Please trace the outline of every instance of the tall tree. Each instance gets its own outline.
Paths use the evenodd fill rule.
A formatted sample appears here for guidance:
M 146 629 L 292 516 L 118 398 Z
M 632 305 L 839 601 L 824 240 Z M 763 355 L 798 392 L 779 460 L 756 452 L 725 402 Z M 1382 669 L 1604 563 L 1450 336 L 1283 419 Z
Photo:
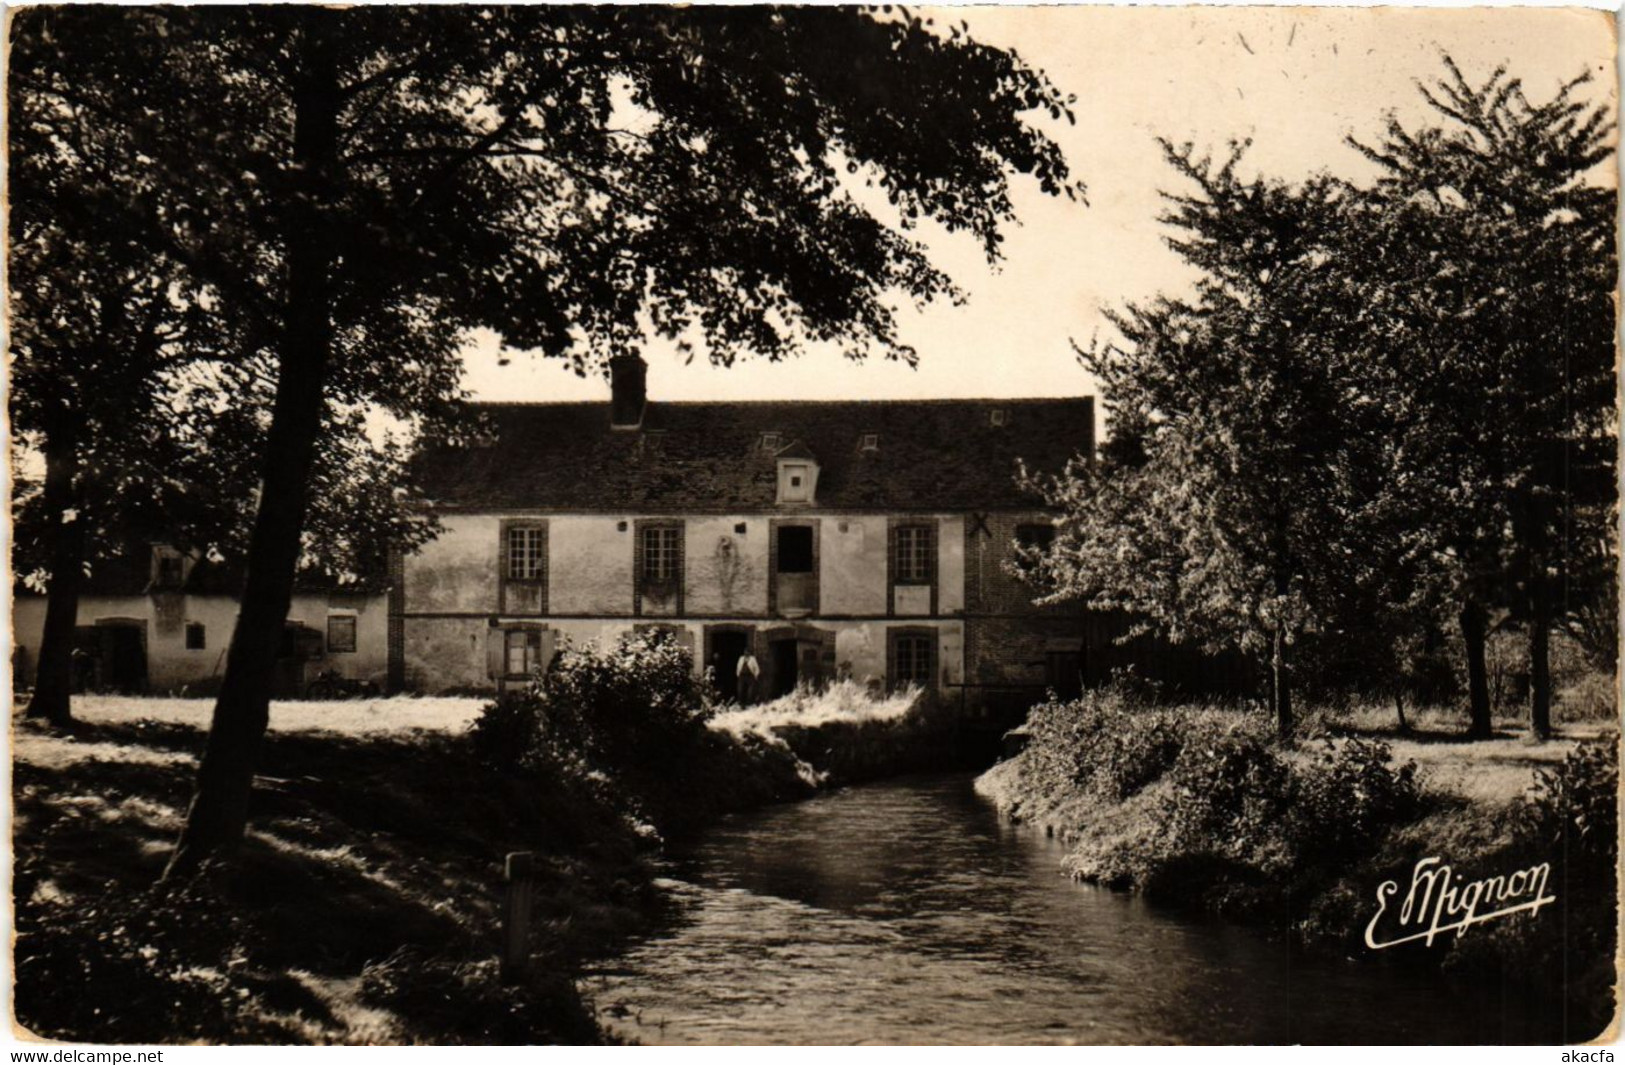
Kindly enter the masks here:
M 1293 730 L 1293 649 L 1324 617 L 1335 546 L 1343 542 L 1349 464 L 1339 412 L 1346 399 L 1336 340 L 1340 297 L 1326 250 L 1341 210 L 1333 183 L 1321 179 L 1297 186 L 1239 176 L 1243 144 L 1219 162 L 1163 142 L 1169 164 L 1197 191 L 1167 195 L 1171 247 L 1200 274 L 1190 299 L 1164 298 L 1111 315 L 1122 340 L 1082 353 L 1101 386 L 1114 437 L 1098 465 L 1080 461 L 1050 487 L 1050 499 L 1067 513 L 1040 572 L 1054 598 L 1079 597 L 1095 608 L 1125 610 L 1172 639 L 1241 650 L 1257 657 L 1269 679 L 1270 704 L 1283 737 Z
M 32 83 L 69 98 L 79 78 L 100 77 L 127 90 L 117 110 L 157 177 L 128 198 L 131 215 L 175 257 L 267 330 L 279 365 L 242 607 L 194 798 L 170 871 L 185 871 L 241 839 L 257 748 L 267 723 L 266 691 L 295 568 L 321 414 L 338 383 L 409 414 L 455 379 L 458 330 L 486 325 L 514 345 L 586 361 L 638 345 L 644 326 L 704 347 L 719 362 L 750 350 L 774 359 L 793 353 L 809 338 L 836 342 L 850 354 L 899 351 L 888 300 L 893 291 L 921 301 L 953 291 L 917 242 L 879 218 L 857 191 L 867 184 L 906 228 L 924 215 L 975 237 L 994 258 L 1014 172 L 1033 175 L 1047 193 L 1079 195 L 1058 149 L 1027 116 L 1070 117 L 1069 100 L 1013 56 L 901 12 L 787 8 L 292 8 L 32 9 L 13 18 L 13 55 L 24 51 Z
M 209 295 L 208 286 L 163 250 L 164 243 L 130 217 L 129 202 L 150 179 L 136 153 L 136 133 L 113 112 L 121 103 L 120 83 L 92 77 L 75 80 L 71 94 L 58 91 L 29 66 L 41 53 L 23 49 L 8 88 L 11 109 L 10 240 L 12 370 L 9 402 L 19 469 L 43 464 L 43 477 L 20 476 L 14 495 L 13 572 L 48 596 L 47 613 L 28 713 L 62 726 L 71 723 L 71 662 L 79 593 L 84 576 L 121 555 L 159 541 L 198 555 L 241 556 L 252 508 L 259 441 L 263 440 L 274 372 L 254 330 Z M 381 553 L 386 536 L 410 546 L 433 524 L 402 499 L 379 491 L 401 484 L 402 457 L 397 445 L 374 446 L 353 408 L 330 414 L 323 438 L 324 480 L 376 505 L 357 510 L 353 500 L 325 499 L 319 524 L 331 534 L 313 541 L 304 564 L 340 577 L 355 570 L 360 555 Z
M 1490 711 L 1483 650 L 1488 610 L 1505 605 L 1528 633 L 1530 724 L 1537 737 L 1549 734 L 1551 697 L 1548 645 L 1552 628 L 1585 602 L 1601 572 L 1610 583 L 1614 567 L 1590 564 L 1600 543 L 1611 554 L 1615 495 L 1615 194 L 1598 172 L 1613 155 L 1609 109 L 1580 99 L 1584 76 L 1563 86 L 1546 102 L 1531 103 L 1521 82 L 1500 67 L 1476 85 L 1446 56 L 1444 77 L 1420 89 L 1438 124 L 1410 130 L 1393 117 L 1376 145 L 1350 142 L 1380 168 L 1380 178 L 1359 204 L 1367 240 L 1349 249 L 1348 267 L 1367 286 L 1372 357 L 1386 362 L 1396 387 L 1385 392 L 1396 411 L 1406 474 L 1427 487 L 1428 506 L 1413 519 L 1435 533 L 1454 564 L 1469 673 L 1471 735 L 1489 735 Z
M 116 212 L 109 190 L 130 165 L 131 141 L 127 132 L 99 121 L 96 100 L 36 96 L 13 82 L 9 87 L 11 155 L 9 233 L 10 314 L 12 326 L 10 412 L 16 439 L 44 461 L 43 485 L 26 502 L 14 566 L 24 572 L 35 562 L 45 573 L 48 605 L 29 716 L 70 723 L 70 664 L 82 572 L 111 521 L 139 522 L 149 510 L 151 476 L 166 460 L 167 429 L 176 412 L 164 395 L 163 376 L 176 362 L 181 341 L 201 354 L 219 340 L 207 321 L 189 313 L 185 282 L 175 264 L 109 222 Z

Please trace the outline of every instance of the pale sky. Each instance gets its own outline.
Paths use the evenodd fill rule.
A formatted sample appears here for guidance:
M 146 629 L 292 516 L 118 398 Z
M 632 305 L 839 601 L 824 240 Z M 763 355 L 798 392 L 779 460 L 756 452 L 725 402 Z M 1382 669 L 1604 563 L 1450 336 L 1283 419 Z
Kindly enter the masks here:
M 1380 134 L 1383 111 L 1395 108 L 1403 119 L 1421 119 L 1423 106 L 1413 82 L 1442 73 L 1441 47 L 1476 81 L 1506 61 L 1534 100 L 1547 99 L 1560 83 L 1589 69 L 1596 78 L 1592 99 L 1611 98 L 1615 92 L 1613 13 L 1579 9 L 1064 7 L 953 8 L 940 16 L 968 22 L 977 40 L 1012 48 L 1078 99 L 1076 127 L 1043 121 L 1088 187 L 1089 205 L 1043 196 L 1030 181 L 1018 181 L 1013 194 L 1021 224 L 1006 228 L 1006 260 L 990 270 L 971 239 L 939 235 L 929 242 L 933 259 L 970 295 L 965 307 L 944 303 L 900 311 L 900 335 L 919 352 L 918 368 L 880 360 L 855 365 L 826 350 L 775 365 L 756 359 L 723 370 L 698 362 L 687 366 L 671 348 L 652 343 L 646 351 L 650 399 L 809 399 L 1076 396 L 1096 391 L 1070 345 L 1107 330 L 1100 310 L 1182 286 L 1188 275 L 1161 239 L 1159 189 L 1179 189 L 1154 140 L 1158 135 L 1222 153 L 1229 140 L 1251 137 L 1250 166 L 1273 176 L 1295 179 L 1321 169 L 1358 179 L 1370 170 L 1343 139 L 1350 132 L 1370 141 Z M 483 337 L 468 350 L 465 384 L 480 399 L 589 400 L 608 397 L 602 378 L 579 380 L 557 361 L 517 353 L 509 366 L 498 366 L 495 338 Z

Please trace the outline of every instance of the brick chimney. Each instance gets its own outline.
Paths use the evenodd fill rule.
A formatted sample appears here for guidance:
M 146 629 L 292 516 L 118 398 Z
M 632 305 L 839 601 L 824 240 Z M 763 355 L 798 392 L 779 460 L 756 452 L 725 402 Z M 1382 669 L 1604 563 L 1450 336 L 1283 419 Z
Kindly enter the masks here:
M 633 354 L 616 356 L 610 359 L 611 401 L 611 428 L 624 429 L 634 429 L 640 427 L 646 403 L 646 380 L 647 364 L 640 356 Z

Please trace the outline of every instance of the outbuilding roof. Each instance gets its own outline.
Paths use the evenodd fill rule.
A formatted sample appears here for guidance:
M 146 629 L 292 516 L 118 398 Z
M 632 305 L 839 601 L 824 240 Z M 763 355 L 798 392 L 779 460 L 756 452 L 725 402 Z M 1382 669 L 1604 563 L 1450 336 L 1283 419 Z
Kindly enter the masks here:
M 960 510 L 1027 507 L 1038 501 L 1021 491 L 1015 480 L 1018 460 L 1039 471 L 1058 472 L 1070 458 L 1094 451 L 1093 397 L 1057 399 L 869 401 L 649 402 L 638 429 L 611 428 L 609 403 L 488 403 L 472 405 L 489 430 L 475 447 L 427 447 L 418 461 L 418 478 L 435 506 L 446 510 L 517 509 L 673 513 L 735 512 L 773 508 L 776 498 L 776 466 L 788 446 L 816 457 L 819 468 L 817 509 Z M 864 436 L 879 437 L 872 448 L 864 447 Z

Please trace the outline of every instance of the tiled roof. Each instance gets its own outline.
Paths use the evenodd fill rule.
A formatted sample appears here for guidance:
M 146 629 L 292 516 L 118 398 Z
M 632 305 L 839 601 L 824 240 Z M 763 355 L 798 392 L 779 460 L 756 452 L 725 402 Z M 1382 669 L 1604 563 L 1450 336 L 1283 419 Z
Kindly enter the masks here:
M 474 404 L 492 431 L 478 447 L 427 449 L 419 460 L 418 475 L 431 501 L 446 509 L 534 509 L 633 512 L 724 512 L 765 509 L 775 506 L 777 459 L 789 446 L 812 453 L 820 468 L 815 506 L 821 509 L 952 510 L 1030 506 L 1036 501 L 1020 492 L 1014 480 L 1018 458 L 1034 469 L 1057 472 L 1072 456 L 1093 451 L 1093 398 L 1069 399 L 792 402 L 649 402 L 640 429 L 611 429 L 609 403 Z M 878 448 L 861 449 L 864 434 L 878 434 Z M 778 433 L 778 446 L 763 448 L 767 433 Z M 1002 425 L 992 424 L 997 410 L 1005 411 Z

